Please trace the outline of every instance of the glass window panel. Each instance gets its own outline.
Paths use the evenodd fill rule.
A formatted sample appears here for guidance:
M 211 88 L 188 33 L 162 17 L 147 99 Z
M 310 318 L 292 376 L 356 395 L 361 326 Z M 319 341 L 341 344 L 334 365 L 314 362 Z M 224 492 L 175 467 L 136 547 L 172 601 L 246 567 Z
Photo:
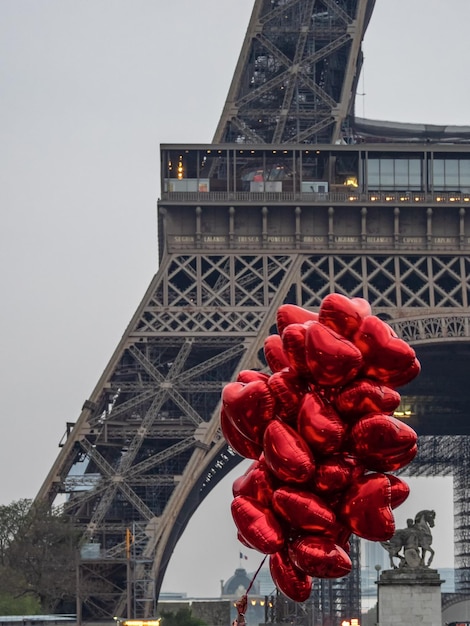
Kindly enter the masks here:
M 394 159 L 380 159 L 380 188 L 389 188 L 393 187 L 394 183 Z
M 434 159 L 433 164 L 433 187 L 443 188 L 444 184 L 445 177 L 444 176 L 444 159 Z
M 380 170 L 381 176 L 393 176 L 394 166 L 394 159 L 381 159 L 380 162 Z
M 408 187 L 408 167 L 409 161 L 406 159 L 395 159 L 395 185 L 399 187 Z
M 379 173 L 380 173 L 379 160 L 377 159 L 368 159 L 367 181 L 368 187 L 377 188 L 380 182 L 380 178 Z
M 411 188 L 416 189 L 421 189 L 421 182 L 422 178 L 421 173 L 421 160 L 417 159 L 409 159 L 409 184 Z
M 470 187 L 470 160 L 466 159 L 459 160 L 460 170 L 460 185 L 463 187 Z
M 459 183 L 459 164 L 457 160 L 445 160 L 445 186 L 454 188 L 458 187 Z

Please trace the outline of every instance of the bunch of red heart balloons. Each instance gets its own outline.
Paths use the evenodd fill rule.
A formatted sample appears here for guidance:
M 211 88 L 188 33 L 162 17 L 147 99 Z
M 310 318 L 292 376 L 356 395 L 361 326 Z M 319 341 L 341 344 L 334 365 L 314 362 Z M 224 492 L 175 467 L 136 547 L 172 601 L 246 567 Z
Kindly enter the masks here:
M 277 334 L 269 335 L 264 341 L 264 352 L 271 374 L 253 370 L 240 371 L 237 380 L 226 385 L 222 391 L 221 428 L 228 443 L 238 454 L 254 461 L 247 471 L 234 482 L 231 510 L 240 541 L 245 545 L 269 556 L 270 573 L 278 589 L 294 601 L 303 602 L 310 596 L 313 578 L 338 578 L 348 574 L 353 566 L 348 552 L 351 534 L 373 541 L 387 541 L 395 532 L 394 509 L 409 496 L 409 486 L 392 473 L 410 463 L 417 453 L 417 434 L 410 426 L 392 416 L 401 401 L 396 388 L 409 382 L 420 373 L 420 364 L 413 349 L 393 331 L 390 325 L 371 313 L 370 303 L 361 298 L 351 298 L 333 293 L 323 299 L 317 313 L 295 305 L 282 305 L 277 312 Z

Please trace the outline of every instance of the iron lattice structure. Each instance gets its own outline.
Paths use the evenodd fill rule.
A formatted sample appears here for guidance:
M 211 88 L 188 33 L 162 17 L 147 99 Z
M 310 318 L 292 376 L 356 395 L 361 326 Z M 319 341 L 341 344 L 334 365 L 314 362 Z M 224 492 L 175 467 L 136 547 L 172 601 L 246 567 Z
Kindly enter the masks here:
M 352 111 L 362 61 L 361 44 L 364 33 L 373 11 L 375 0 L 267 0 L 255 2 L 250 23 L 221 118 L 214 137 L 214 143 L 333 143 L 344 135 L 345 125 Z
M 171 554 L 194 512 L 213 488 L 242 460 L 225 443 L 218 426 L 221 388 L 243 369 L 265 369 L 262 350 L 265 337 L 275 330 L 276 310 L 286 301 L 315 309 L 329 292 L 362 297 L 416 349 L 423 364 L 423 374 L 402 392 L 403 407 L 420 436 L 421 450 L 408 473 L 429 475 L 450 473 L 454 476 L 457 589 L 462 594 L 470 589 L 468 462 L 467 391 L 465 372 L 469 362 L 470 222 L 466 217 L 466 181 L 470 190 L 470 151 L 460 135 L 455 144 L 421 143 L 420 138 L 400 139 L 400 126 L 392 127 L 394 140 L 375 143 L 364 130 L 354 131 L 353 102 L 361 61 L 361 42 L 374 5 L 370 0 L 256 0 L 229 95 L 212 144 L 162 146 L 159 212 L 160 266 L 112 357 L 74 424 L 68 424 L 67 437 L 37 497 L 53 504 L 65 494 L 65 510 L 82 529 L 84 545 L 77 606 L 79 621 L 120 616 L 147 617 L 152 614 Z M 339 581 L 317 581 L 308 624 L 339 623 L 360 614 L 359 554 L 351 575 Z

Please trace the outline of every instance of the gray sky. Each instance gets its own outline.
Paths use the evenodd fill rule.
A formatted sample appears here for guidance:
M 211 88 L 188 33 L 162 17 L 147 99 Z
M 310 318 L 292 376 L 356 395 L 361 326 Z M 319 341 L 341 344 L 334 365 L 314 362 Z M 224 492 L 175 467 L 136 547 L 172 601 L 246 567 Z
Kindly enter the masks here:
M 159 194 L 158 155 L 159 143 L 210 142 L 219 118 L 255 0 L 0 0 L 0 284 L 3 301 L 0 310 L 1 471 L 0 504 L 35 495 L 55 459 L 66 421 L 75 421 L 83 403 L 95 385 L 157 268 L 156 203 Z M 356 114 L 375 119 L 444 124 L 470 124 L 468 76 L 470 3 L 466 0 L 385 0 L 378 0 L 364 45 L 365 64 Z M 170 563 L 163 589 L 214 596 L 219 594 L 220 579 L 227 579 L 238 565 L 239 546 L 229 512 L 232 479 L 243 471 L 237 467 L 234 476 L 223 481 L 194 516 Z M 452 566 L 450 479 L 424 479 L 397 513 L 398 526 L 421 508 L 436 508 L 438 514 L 435 541 L 437 566 Z M 242 565 L 255 570 L 263 557 L 258 553 L 241 549 L 250 556 Z M 214 514 L 220 523 L 214 532 Z

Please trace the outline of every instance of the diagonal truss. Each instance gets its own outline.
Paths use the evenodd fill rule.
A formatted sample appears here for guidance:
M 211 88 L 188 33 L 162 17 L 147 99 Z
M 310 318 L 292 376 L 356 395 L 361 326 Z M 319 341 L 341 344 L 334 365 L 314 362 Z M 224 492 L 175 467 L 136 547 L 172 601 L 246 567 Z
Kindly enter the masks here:
M 375 0 L 272 0 L 268 1 L 256 0 L 238 63 L 222 115 L 214 136 L 214 143 L 230 142 L 237 143 L 333 143 L 347 133 L 348 117 L 351 113 L 362 61 L 361 43 L 374 6 Z

